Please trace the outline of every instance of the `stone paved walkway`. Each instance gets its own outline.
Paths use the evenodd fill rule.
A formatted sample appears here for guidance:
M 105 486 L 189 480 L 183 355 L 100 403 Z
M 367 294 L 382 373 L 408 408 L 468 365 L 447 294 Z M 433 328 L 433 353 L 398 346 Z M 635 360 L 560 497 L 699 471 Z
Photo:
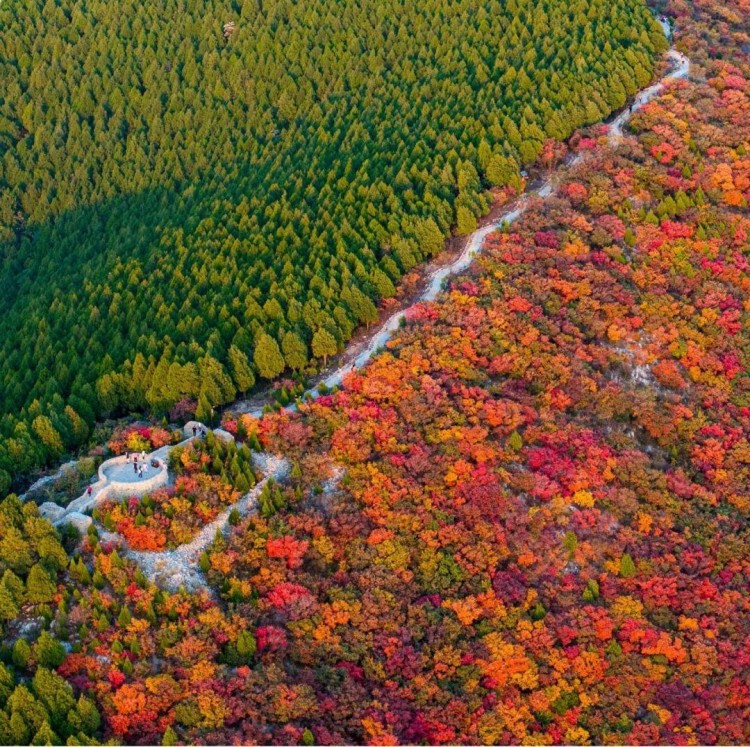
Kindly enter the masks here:
M 153 582 L 168 589 L 175 590 L 182 586 L 193 589 L 207 586 L 207 582 L 198 566 L 200 555 L 213 541 L 218 531 L 226 532 L 230 513 L 235 510 L 244 516 L 257 510 L 258 498 L 269 479 L 281 480 L 287 476 L 290 468 L 289 462 L 284 458 L 268 454 L 255 455 L 256 466 L 264 473 L 263 479 L 246 494 L 232 505 L 228 507 L 211 522 L 203 527 L 191 541 L 175 549 L 158 552 L 135 551 L 125 547 L 124 554 L 140 565 L 145 575 Z M 108 539 L 117 541 L 119 537 L 111 533 L 106 533 Z

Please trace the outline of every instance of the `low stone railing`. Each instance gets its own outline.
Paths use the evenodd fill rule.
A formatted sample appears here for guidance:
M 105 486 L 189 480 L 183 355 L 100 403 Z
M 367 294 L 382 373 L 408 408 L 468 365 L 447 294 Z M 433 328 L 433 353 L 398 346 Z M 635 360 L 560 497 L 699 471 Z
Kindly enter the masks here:
M 101 463 L 98 468 L 98 472 L 99 480 L 108 480 L 105 474 L 108 468 L 125 464 L 128 458 L 124 455 L 120 455 L 111 458 Z

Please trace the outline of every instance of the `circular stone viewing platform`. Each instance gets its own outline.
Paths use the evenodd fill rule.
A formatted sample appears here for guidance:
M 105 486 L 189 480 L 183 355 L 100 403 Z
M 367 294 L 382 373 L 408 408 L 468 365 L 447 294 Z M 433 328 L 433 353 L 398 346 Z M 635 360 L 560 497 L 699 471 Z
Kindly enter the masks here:
M 168 480 L 168 471 L 164 459 L 153 459 L 149 454 L 144 463 L 143 476 L 139 476 L 132 463 L 123 456 L 112 459 L 103 464 L 100 472 L 102 477 L 107 480 L 109 489 L 108 493 L 109 497 L 132 495 L 141 495 L 154 490 L 167 484 Z M 160 466 L 154 467 L 151 461 L 157 461 Z
M 168 455 L 174 445 L 165 445 L 146 455 L 143 474 L 140 478 L 132 462 L 124 455 L 114 457 L 103 462 L 98 469 L 98 480 L 90 485 L 84 493 L 64 507 L 51 502 L 43 503 L 39 508 L 40 514 L 57 526 L 67 523 L 77 523 L 80 527 L 84 521 L 90 524 L 92 519 L 85 514 L 105 500 L 135 496 L 140 497 L 157 489 L 164 487 L 169 484 Z M 190 435 L 178 445 L 185 445 L 194 438 Z M 205 427 L 200 423 L 195 423 L 196 431 Z

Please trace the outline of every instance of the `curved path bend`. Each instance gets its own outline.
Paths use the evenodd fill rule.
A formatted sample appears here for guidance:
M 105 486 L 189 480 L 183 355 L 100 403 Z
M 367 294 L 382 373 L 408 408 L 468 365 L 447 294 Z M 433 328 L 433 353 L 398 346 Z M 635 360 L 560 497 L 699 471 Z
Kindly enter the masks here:
M 217 531 L 226 532 L 231 512 L 236 509 L 243 516 L 256 511 L 259 497 L 265 485 L 271 480 L 281 481 L 289 474 L 290 462 L 282 457 L 266 453 L 253 453 L 255 465 L 263 474 L 263 478 L 248 492 L 231 505 L 227 507 L 212 521 L 204 526 L 191 541 L 172 550 L 156 551 L 137 551 L 130 548 L 120 534 L 108 531 L 97 521 L 96 526 L 102 541 L 118 545 L 124 555 L 135 561 L 151 581 L 174 591 L 181 586 L 192 589 L 208 586 L 199 566 L 200 554 L 214 541 Z M 105 495 L 98 494 L 93 500 L 89 508 L 106 499 Z M 158 450 L 149 456 L 162 456 L 162 450 Z M 171 447 L 165 447 L 164 458 Z M 190 442 L 191 438 L 183 441 L 180 445 Z M 61 522 L 70 517 L 61 517 Z
M 214 541 L 217 531 L 226 532 L 230 514 L 235 509 L 243 516 L 256 511 L 260 494 L 269 480 L 282 480 L 289 472 L 290 464 L 285 458 L 268 454 L 254 455 L 256 463 L 265 476 L 252 489 L 233 504 L 220 513 L 213 521 L 205 525 L 191 541 L 172 550 L 158 551 L 136 551 L 126 547 L 125 554 L 139 564 L 145 575 L 153 582 L 168 589 L 175 590 L 182 586 L 189 589 L 194 589 L 208 586 L 205 578 L 199 567 L 199 560 L 202 553 Z M 108 533 L 101 533 L 108 539 L 123 542 L 119 535 Z
M 580 153 L 572 157 L 538 187 L 525 193 L 512 204 L 494 221 L 471 234 L 461 254 L 451 263 L 428 272 L 426 285 L 414 304 L 391 314 L 365 343 L 358 343 L 345 353 L 338 366 L 317 384 L 302 395 L 314 399 L 319 396 L 318 387 L 322 384 L 329 388 L 340 385 L 349 371 L 363 368 L 394 334 L 410 310 L 420 303 L 434 301 L 440 292 L 446 279 L 463 271 L 484 251 L 486 238 L 498 229 L 514 223 L 526 212 L 533 198 L 546 199 L 556 192 L 558 177 L 565 170 L 575 166 L 585 159 Z M 666 55 L 671 65 L 669 72 L 661 79 L 637 94 L 630 105 L 611 122 L 608 137 L 609 146 L 616 147 L 624 138 L 623 129 L 634 113 L 662 93 L 668 82 L 689 76 L 691 61 L 673 46 Z M 265 408 L 246 400 L 241 400 L 226 408 L 236 413 L 245 413 L 261 418 Z M 662 18 L 660 22 L 667 38 L 671 38 L 671 30 L 668 22 Z M 292 411 L 296 410 L 296 403 L 283 408 Z
M 673 47 L 668 51 L 668 57 L 672 65 L 672 69 L 666 76 L 656 83 L 638 93 L 629 107 L 612 121 L 608 134 L 610 146 L 617 146 L 623 139 L 623 127 L 629 120 L 634 112 L 640 109 L 663 92 L 666 82 L 685 78 L 689 75 L 691 63 L 687 57 Z

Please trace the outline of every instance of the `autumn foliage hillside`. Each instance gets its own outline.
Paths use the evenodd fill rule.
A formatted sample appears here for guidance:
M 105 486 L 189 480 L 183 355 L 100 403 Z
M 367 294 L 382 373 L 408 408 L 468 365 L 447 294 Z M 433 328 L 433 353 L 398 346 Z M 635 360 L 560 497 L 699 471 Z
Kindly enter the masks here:
M 230 575 L 249 579 L 260 595 L 258 624 L 278 630 L 276 662 L 292 662 L 304 672 L 285 680 L 311 683 L 318 696 L 314 732 L 321 741 L 533 743 L 742 743 L 750 738 L 748 590 L 750 486 L 750 345 L 747 318 L 750 307 L 750 218 L 750 109 L 747 58 L 726 49 L 722 60 L 703 47 L 700 24 L 685 37 L 706 81 L 676 83 L 633 123 L 638 136 L 611 153 L 600 129 L 589 134 L 602 142 L 550 200 L 492 241 L 492 248 L 468 275 L 455 281 L 443 301 L 418 308 L 397 341 L 365 371 L 349 377 L 342 392 L 319 400 L 300 418 L 284 415 L 267 424 L 266 443 L 299 454 L 322 447 L 348 471 L 340 498 L 238 535 L 213 561 L 237 552 Z M 253 537 L 282 528 L 306 553 L 288 567 L 262 556 Z M 742 39 L 731 25 L 721 39 Z
M 91 534 L 68 570 L 64 623 L 52 608 L 46 613 L 71 641 L 72 652 L 58 668 L 88 712 L 93 701 L 102 715 L 98 736 L 130 743 L 397 744 L 740 744 L 750 742 L 750 281 L 750 64 L 744 0 L 669 5 L 678 22 L 678 43 L 695 62 L 690 81 L 677 82 L 635 117 L 625 141 L 613 151 L 601 126 L 571 144 L 586 151 L 584 162 L 563 176 L 556 196 L 536 205 L 513 227 L 492 237 L 486 253 L 435 302 L 418 306 L 385 352 L 336 391 L 295 412 L 225 425 L 291 458 L 290 480 L 266 495 L 259 511 L 216 540 L 200 563 L 214 595 L 156 590 L 131 563 Z

